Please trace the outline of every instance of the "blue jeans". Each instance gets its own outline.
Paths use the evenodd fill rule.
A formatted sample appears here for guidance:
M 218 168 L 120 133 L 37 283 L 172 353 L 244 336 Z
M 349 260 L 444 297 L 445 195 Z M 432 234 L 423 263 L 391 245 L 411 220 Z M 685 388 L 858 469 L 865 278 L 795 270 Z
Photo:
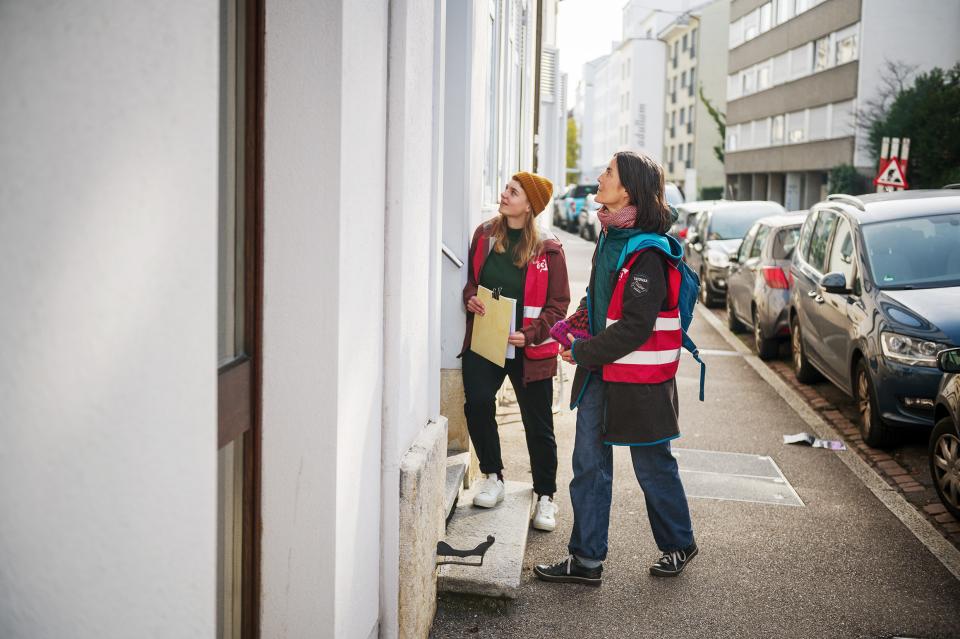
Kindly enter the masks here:
M 607 556 L 609 519 L 612 494 L 613 462 L 612 446 L 602 444 L 602 424 L 605 382 L 593 376 L 584 391 L 578 407 L 575 444 L 573 455 L 573 479 L 570 484 L 570 494 L 574 512 L 574 523 L 568 548 L 569 552 L 585 559 L 604 560 Z M 634 471 L 644 494 L 648 516 L 655 541 L 659 549 L 664 552 L 685 549 L 693 543 L 693 533 L 689 510 L 676 459 L 672 455 L 669 441 L 660 444 L 630 447 Z

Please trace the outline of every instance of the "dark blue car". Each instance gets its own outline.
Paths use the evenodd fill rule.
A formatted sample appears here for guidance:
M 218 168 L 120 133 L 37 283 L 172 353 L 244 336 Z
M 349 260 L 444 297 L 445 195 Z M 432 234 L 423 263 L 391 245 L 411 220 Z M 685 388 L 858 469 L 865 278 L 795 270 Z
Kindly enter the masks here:
M 800 382 L 813 382 L 822 375 L 857 400 L 861 417 L 860 429 L 863 438 L 871 447 L 891 444 L 897 427 L 933 428 L 935 399 L 942 373 L 937 369 L 937 353 L 960 344 L 960 192 L 953 189 L 876 194 L 863 196 L 832 195 L 813 207 L 802 227 L 791 270 L 790 314 L 794 372 Z

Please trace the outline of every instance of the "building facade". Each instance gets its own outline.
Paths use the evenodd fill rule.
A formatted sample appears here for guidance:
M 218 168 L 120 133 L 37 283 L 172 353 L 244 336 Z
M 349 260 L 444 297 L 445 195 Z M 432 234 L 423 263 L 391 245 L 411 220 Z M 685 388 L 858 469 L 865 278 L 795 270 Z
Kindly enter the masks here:
M 720 89 L 725 74 L 727 49 L 726 36 L 729 24 L 729 0 L 716 0 L 706 5 L 698 6 L 680 15 L 662 30 L 659 35 L 666 45 L 666 82 L 663 163 L 667 180 L 676 183 L 690 200 L 699 199 L 702 188 L 722 191 L 724 183 L 723 167 L 713 148 L 723 144 L 718 129 L 700 96 L 701 87 L 713 107 L 723 112 L 725 105 L 725 94 Z
M 770 199 L 782 203 L 790 210 L 805 208 L 826 196 L 829 171 L 838 165 L 853 165 L 866 176 L 876 173 L 875 160 L 864 143 L 867 132 L 857 118 L 862 105 L 876 97 L 882 81 L 882 70 L 887 61 L 915 65 L 918 71 L 953 65 L 960 57 L 960 45 L 952 34 L 960 20 L 960 4 L 921 0 L 906 6 L 893 0 L 732 0 L 730 14 L 725 171 L 729 196 L 738 199 Z
M 0 98 L 1 248 L 11 267 L 0 272 L 0 294 L 10 304 L 0 318 L 0 340 L 9 345 L 0 372 L 5 415 L 0 425 L 0 507 L 4 514 L 0 567 L 0 635 L 7 637 L 426 637 L 435 607 L 434 551 L 443 527 L 442 488 L 446 455 L 462 405 L 445 401 L 441 387 L 457 364 L 465 317 L 460 298 L 469 231 L 495 209 L 497 194 L 513 171 L 533 168 L 540 24 L 537 0 L 344 1 L 225 0 L 219 4 L 143 2 L 121 6 L 13 1 L 0 7 L 0 67 L 8 89 Z

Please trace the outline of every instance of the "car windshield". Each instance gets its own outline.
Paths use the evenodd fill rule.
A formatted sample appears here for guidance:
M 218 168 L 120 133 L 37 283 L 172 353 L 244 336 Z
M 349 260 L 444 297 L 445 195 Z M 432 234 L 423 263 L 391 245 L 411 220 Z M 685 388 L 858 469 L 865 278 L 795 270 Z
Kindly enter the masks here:
M 773 259 L 782 260 L 787 260 L 791 259 L 799 237 L 800 226 L 783 228 L 777 233 L 773 239 L 772 252 Z
M 873 280 L 880 289 L 932 288 L 954 286 L 960 286 L 960 212 L 921 218 L 910 218 L 861 226 L 866 249 L 868 266 Z
M 741 239 L 755 222 L 760 218 L 783 212 L 782 207 L 776 207 L 766 204 L 758 206 L 754 205 L 741 208 L 726 208 L 714 211 L 707 235 L 707 240 Z
M 598 186 L 599 185 L 594 184 L 590 185 L 578 185 L 575 190 L 573 194 L 573 198 L 583 198 L 589 194 L 596 194 Z

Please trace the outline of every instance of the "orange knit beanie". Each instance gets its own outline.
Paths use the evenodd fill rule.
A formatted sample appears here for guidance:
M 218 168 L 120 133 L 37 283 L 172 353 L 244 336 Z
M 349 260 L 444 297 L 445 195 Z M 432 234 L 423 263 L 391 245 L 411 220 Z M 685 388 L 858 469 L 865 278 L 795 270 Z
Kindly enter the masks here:
M 553 189 L 552 183 L 547 179 L 539 175 L 528 172 L 520 172 L 512 176 L 512 179 L 517 180 L 521 185 L 531 205 L 534 215 L 537 215 L 545 209 L 552 195 Z

